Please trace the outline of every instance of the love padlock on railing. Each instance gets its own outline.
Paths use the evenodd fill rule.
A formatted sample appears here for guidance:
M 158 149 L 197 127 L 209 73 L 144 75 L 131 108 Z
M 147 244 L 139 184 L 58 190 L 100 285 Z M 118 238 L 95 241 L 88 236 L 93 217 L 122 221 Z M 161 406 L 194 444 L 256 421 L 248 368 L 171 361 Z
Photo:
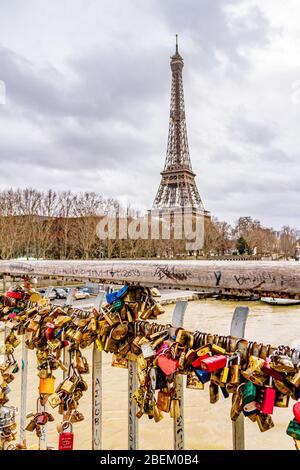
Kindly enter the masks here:
M 59 433 L 59 441 L 58 450 L 73 450 L 74 439 L 73 428 L 72 423 L 68 421 L 64 421 L 59 427 L 60 428 Z

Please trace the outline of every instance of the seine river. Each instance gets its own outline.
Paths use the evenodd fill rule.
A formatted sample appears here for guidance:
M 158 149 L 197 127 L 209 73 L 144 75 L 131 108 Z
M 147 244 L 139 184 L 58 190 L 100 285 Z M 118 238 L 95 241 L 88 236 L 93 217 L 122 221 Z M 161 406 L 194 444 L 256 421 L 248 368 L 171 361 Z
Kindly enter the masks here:
M 248 305 L 250 309 L 245 335 L 247 339 L 276 344 L 300 345 L 300 306 L 286 307 L 269 306 L 260 302 L 244 302 L 212 300 L 190 301 L 185 316 L 185 327 L 220 334 L 228 334 L 233 312 L 237 305 Z M 230 410 L 231 398 L 225 400 L 221 393 L 219 402 L 213 405 L 209 403 L 208 387 L 203 391 L 185 389 L 184 399 L 185 421 L 185 449 L 232 449 Z M 110 367 L 111 354 L 103 354 L 103 449 L 127 449 L 127 371 Z M 246 418 L 245 431 L 247 449 L 294 449 L 293 440 L 286 435 L 285 431 L 288 423 L 292 416 L 292 401 L 288 409 L 275 408 L 273 418 L 276 427 L 262 434 L 256 424 Z M 139 449 L 172 449 L 172 419 L 167 415 L 158 424 L 144 416 L 139 421 Z M 84 413 L 86 420 L 74 426 L 74 449 L 91 449 L 91 412 L 92 406 L 90 388 L 81 400 L 79 409 Z M 34 353 L 29 350 L 29 379 L 28 412 L 35 411 L 38 382 Z M 48 445 L 56 448 L 59 441 L 55 423 L 48 423 L 47 428 Z M 11 385 L 10 404 L 17 404 L 20 397 L 18 377 Z M 159 317 L 162 323 L 170 322 L 174 306 L 168 305 L 166 314 Z M 28 433 L 28 447 L 34 448 L 38 442 L 34 433 Z M 90 361 L 92 351 L 86 350 L 87 355 Z M 90 375 L 84 376 L 90 385 Z M 56 378 L 60 378 L 60 372 L 56 372 Z

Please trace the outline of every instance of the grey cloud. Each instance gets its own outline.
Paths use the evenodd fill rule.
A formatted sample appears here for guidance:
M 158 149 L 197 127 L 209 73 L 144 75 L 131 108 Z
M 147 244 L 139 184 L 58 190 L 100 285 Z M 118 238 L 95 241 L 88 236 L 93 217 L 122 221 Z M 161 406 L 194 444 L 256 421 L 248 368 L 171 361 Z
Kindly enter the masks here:
M 230 150 L 224 147 L 220 147 L 215 149 L 212 153 L 209 158 L 209 161 L 212 163 L 235 162 L 237 162 L 241 160 L 241 158 L 237 153 Z
M 232 138 L 236 140 L 250 144 L 253 144 L 258 146 L 269 147 L 272 143 L 276 137 L 276 133 L 270 124 L 259 122 L 255 122 L 236 114 L 228 125 L 228 130 Z
M 262 47 L 268 44 L 270 26 L 267 19 L 260 9 L 256 6 L 249 7 L 247 15 L 240 17 L 229 16 L 225 8 L 231 5 L 240 4 L 242 0 L 163 0 L 165 1 L 156 0 L 158 8 L 169 26 L 170 31 L 178 33 L 184 37 L 190 37 L 197 48 L 201 57 L 201 62 L 205 64 L 205 69 L 218 64 L 217 51 L 222 51 L 227 57 L 232 64 L 236 64 L 240 69 L 249 66 L 249 61 L 240 53 L 240 48 L 256 46 Z

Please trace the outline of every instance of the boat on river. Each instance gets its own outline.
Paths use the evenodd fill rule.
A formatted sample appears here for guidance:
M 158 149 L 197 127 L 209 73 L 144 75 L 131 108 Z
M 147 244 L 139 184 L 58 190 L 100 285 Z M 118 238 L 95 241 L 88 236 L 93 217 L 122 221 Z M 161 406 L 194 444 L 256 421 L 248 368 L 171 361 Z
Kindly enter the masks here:
M 300 299 L 294 299 L 282 298 L 266 297 L 262 297 L 259 299 L 263 302 L 273 305 L 278 305 L 282 306 L 287 305 L 287 306 L 292 305 L 296 305 L 300 304 Z

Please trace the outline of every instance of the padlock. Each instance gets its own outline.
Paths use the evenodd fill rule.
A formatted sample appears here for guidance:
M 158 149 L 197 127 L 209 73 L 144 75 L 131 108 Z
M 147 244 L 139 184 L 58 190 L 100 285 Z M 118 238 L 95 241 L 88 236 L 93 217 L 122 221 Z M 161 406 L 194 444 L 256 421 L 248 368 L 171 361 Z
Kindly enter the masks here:
M 295 419 L 294 419 L 290 421 L 286 431 L 287 434 L 297 440 L 300 440 L 300 423 Z
M 111 329 L 109 335 L 106 339 L 104 347 L 104 351 L 107 352 L 117 352 L 118 350 L 118 346 L 119 342 L 113 339 L 112 338 L 112 333 L 113 329 Z
M 226 349 L 215 344 L 212 344 L 211 348 L 212 352 L 213 352 L 220 355 L 225 355 L 226 353 Z
M 293 412 L 295 420 L 299 423 L 300 423 L 300 402 L 298 402 L 294 404 L 293 408 Z
M 264 432 L 274 427 L 274 423 L 271 416 L 267 414 L 260 413 L 256 415 L 256 421 L 261 432 Z
M 296 370 L 295 369 L 292 359 L 288 356 L 283 354 L 279 354 L 275 352 L 270 356 L 271 360 L 270 364 L 271 368 L 279 372 L 292 373 Z
M 33 420 L 29 420 L 31 421 L 26 425 L 25 430 L 29 432 L 33 432 L 36 428 L 36 421 L 35 419 L 31 419 Z
M 98 337 L 95 341 L 95 344 L 97 348 L 99 351 L 103 351 L 104 349 L 104 345 L 103 341 L 101 341 Z
M 261 413 L 270 415 L 273 414 L 273 410 L 274 408 L 276 391 L 274 387 L 273 389 L 272 383 L 272 379 L 270 376 L 270 380 L 269 385 L 266 385 L 262 390 L 262 396 L 258 398 L 259 404 L 259 409 Z
M 148 359 L 156 356 L 156 352 L 149 340 L 148 342 L 141 345 L 141 347 L 142 353 L 145 359 Z
M 37 416 L 36 420 L 36 424 L 39 425 L 45 425 L 48 421 L 48 415 L 45 413 L 41 413 Z
M 199 348 L 195 351 L 198 357 L 199 355 L 199 357 L 203 356 L 207 357 L 209 354 L 211 350 L 211 346 L 209 343 L 208 345 L 204 345 Z
M 264 364 L 261 369 L 263 373 L 267 374 L 267 375 L 272 377 L 277 380 L 283 380 L 283 375 L 281 374 L 277 371 L 271 368 L 271 358 L 267 357 L 269 358 L 266 358 Z
M 159 391 L 157 397 L 157 406 L 159 410 L 168 413 L 170 412 L 171 400 L 171 396 L 169 392 Z
M 245 370 L 240 372 L 247 381 L 251 381 L 255 385 L 263 387 L 265 383 L 267 380 L 267 376 L 263 374 L 263 373 L 259 365 L 263 366 L 264 362 L 264 360 L 260 360 L 263 362 L 252 363 L 253 368 L 249 367 Z
M 278 407 L 285 408 L 289 406 L 289 402 L 290 396 L 282 393 L 280 391 L 276 390 L 276 393 L 274 406 Z
M 201 367 L 202 361 L 204 359 L 208 357 L 212 357 L 208 355 L 210 354 L 206 354 L 204 355 L 199 357 L 195 357 L 197 358 L 192 362 L 192 365 L 195 369 Z
M 60 390 L 66 392 L 68 394 L 72 394 L 76 387 L 76 382 L 71 380 L 70 378 L 67 378 L 62 384 L 60 388 Z
M 164 417 L 162 412 L 158 409 L 157 405 L 155 403 L 153 413 L 154 421 L 157 422 L 161 421 L 163 418 Z
M 177 330 L 176 339 L 175 338 L 176 343 L 178 343 L 183 346 L 187 346 L 186 345 L 190 348 L 192 348 L 194 339 L 193 335 L 191 332 L 187 331 L 182 328 L 181 328 Z
M 197 373 L 196 375 L 197 370 L 197 368 L 194 372 L 194 370 L 190 370 L 187 372 L 187 376 L 186 387 L 190 389 L 200 390 L 204 390 L 204 384 L 199 380 L 198 375 Z M 206 374 L 206 372 L 204 371 L 200 371 L 202 372 Z
M 300 440 L 294 439 L 295 446 L 296 450 L 298 450 L 299 452 L 300 448 Z
M 215 404 L 219 399 L 219 387 L 218 385 L 211 382 L 209 388 L 210 403 L 213 404 Z
M 232 362 L 236 362 L 235 364 L 231 364 L 230 369 L 230 383 L 235 385 L 240 383 L 240 379 L 241 363 L 240 365 L 241 358 L 239 353 L 238 352 L 232 356 L 231 361 Z
M 201 361 L 200 367 L 204 370 L 211 372 L 221 369 L 222 369 L 226 366 L 227 358 L 226 356 L 222 355 L 216 355 L 205 358 L 204 357 Z
M 155 302 L 155 303 L 154 307 L 152 311 L 155 317 L 159 316 L 160 315 L 165 313 L 165 309 L 164 308 L 159 302 Z
M 243 409 L 242 392 L 242 384 L 240 384 L 233 393 L 232 398 L 232 405 L 230 415 L 232 421 L 234 422 L 237 420 L 241 413 Z
M 54 377 L 49 377 L 45 378 L 40 378 L 39 389 L 39 393 L 41 394 L 52 395 L 54 392 L 54 384 L 55 380 Z
M 257 389 L 255 385 L 251 382 L 249 382 L 249 381 L 242 385 L 242 395 L 243 403 L 246 404 L 255 401 L 257 393 Z
M 59 434 L 59 441 L 58 450 L 73 450 L 74 440 L 73 428 L 72 423 L 68 421 L 64 421 L 62 424 L 62 429 L 60 433 Z
M 287 378 L 291 384 L 292 383 L 296 388 L 300 387 L 300 369 L 299 367 L 297 371 L 291 378 L 287 377 Z
M 229 367 L 230 359 L 227 355 L 226 362 L 226 364 L 221 373 L 220 380 L 220 382 L 224 384 L 227 383 L 229 376 Z
M 210 379 L 210 373 L 201 369 L 195 369 L 195 372 L 198 378 L 202 384 L 203 384 L 207 383 Z
M 47 327 L 45 331 L 45 335 L 46 339 L 50 341 L 51 340 L 54 338 L 54 331 L 55 327 L 54 323 L 50 323 L 50 322 L 46 324 Z
M 244 416 L 248 417 L 249 416 L 254 415 L 259 413 L 259 411 L 257 407 L 257 402 L 253 401 L 252 402 L 245 404 L 243 408 L 243 412 Z
M 180 401 L 177 399 L 173 399 L 171 400 L 170 411 L 170 417 L 173 418 L 179 418 L 180 416 Z
M 293 391 L 291 387 L 288 386 L 285 382 L 277 380 L 274 379 L 274 383 L 276 388 L 282 393 L 286 395 L 292 396 L 293 395 Z
M 179 365 L 179 361 L 177 359 L 173 359 L 162 355 L 158 357 L 157 362 L 158 365 L 167 377 L 168 376 L 174 373 L 178 369 Z
M 72 339 L 77 343 L 81 343 L 80 342 L 82 339 L 82 331 L 79 329 L 78 328 L 74 334 Z

